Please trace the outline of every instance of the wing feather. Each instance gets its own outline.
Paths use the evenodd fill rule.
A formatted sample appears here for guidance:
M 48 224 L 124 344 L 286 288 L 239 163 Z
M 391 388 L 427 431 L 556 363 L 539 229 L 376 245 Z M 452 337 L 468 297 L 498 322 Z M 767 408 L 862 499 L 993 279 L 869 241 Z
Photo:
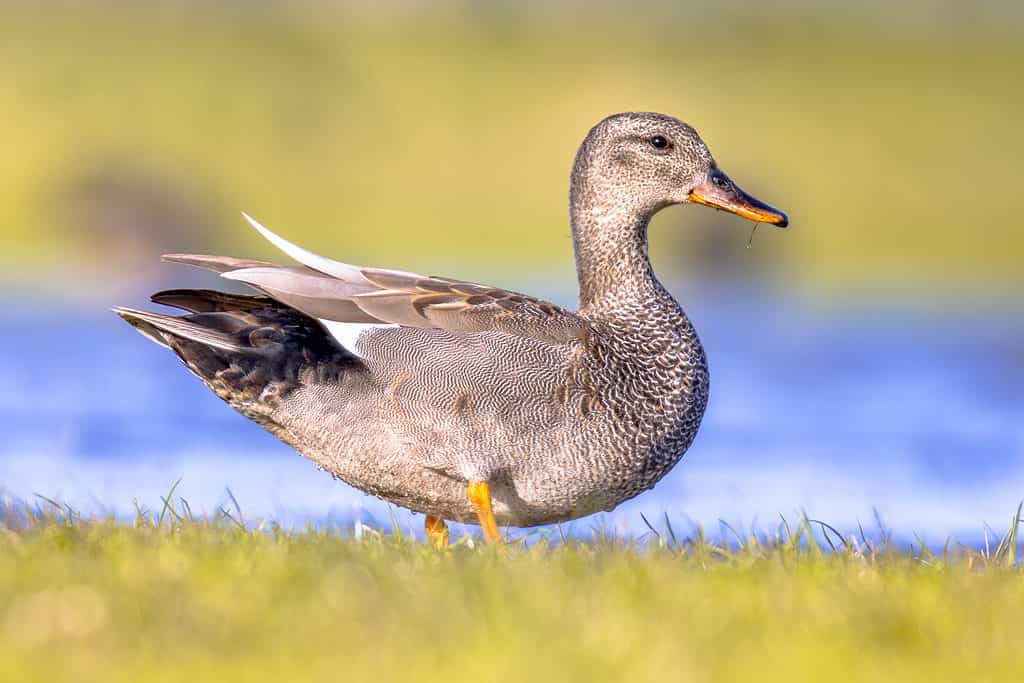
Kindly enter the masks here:
M 331 277 L 309 269 L 283 266 L 264 266 L 223 272 L 222 277 L 251 285 L 275 299 L 315 318 L 343 322 L 375 323 L 388 322 L 369 315 L 353 302 L 352 296 L 372 290 L 366 285 L 362 286 Z
M 362 267 L 332 260 L 313 253 L 275 234 L 244 213 L 248 222 L 270 242 L 303 266 L 280 266 L 262 262 L 220 257 L 178 254 L 165 256 L 166 260 L 209 268 L 221 273 L 222 277 L 246 283 L 274 298 L 313 317 L 342 323 L 395 324 L 408 327 L 433 328 L 470 332 L 499 331 L 507 334 L 531 337 L 558 345 L 586 335 L 590 324 L 573 312 L 527 295 L 481 284 L 396 270 Z

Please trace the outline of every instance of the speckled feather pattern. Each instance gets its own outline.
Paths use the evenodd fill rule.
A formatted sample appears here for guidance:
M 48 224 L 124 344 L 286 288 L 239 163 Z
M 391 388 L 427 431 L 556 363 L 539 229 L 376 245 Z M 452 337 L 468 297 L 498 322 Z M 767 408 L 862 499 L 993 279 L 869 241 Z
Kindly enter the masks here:
M 427 322 L 406 321 L 365 331 L 354 349 L 343 349 L 316 319 L 282 302 L 269 285 L 260 288 L 274 297 L 239 297 L 192 289 L 158 295 L 153 299 L 193 311 L 182 317 L 120 311 L 139 330 L 175 351 L 192 371 L 231 406 L 254 419 L 335 476 L 364 491 L 413 510 L 463 522 L 477 522 L 465 493 L 468 480 L 491 483 L 495 517 L 500 524 L 524 526 L 567 520 L 613 507 L 655 485 L 682 457 L 697 433 L 708 399 L 709 376 L 705 355 L 693 326 L 651 270 L 647 252 L 647 224 L 656 211 L 682 201 L 715 162 L 691 127 L 661 114 L 632 113 L 608 118 L 591 131 L 576 157 L 571 180 L 570 207 L 581 301 L 577 314 L 532 298 L 476 284 L 455 296 L 459 281 L 436 278 L 422 290 L 415 282 L 388 285 L 414 299 L 428 293 L 446 314 L 435 315 L 413 306 Z M 649 137 L 662 134 L 673 142 L 669 151 L 650 149 Z M 374 319 L 395 322 L 371 307 Z

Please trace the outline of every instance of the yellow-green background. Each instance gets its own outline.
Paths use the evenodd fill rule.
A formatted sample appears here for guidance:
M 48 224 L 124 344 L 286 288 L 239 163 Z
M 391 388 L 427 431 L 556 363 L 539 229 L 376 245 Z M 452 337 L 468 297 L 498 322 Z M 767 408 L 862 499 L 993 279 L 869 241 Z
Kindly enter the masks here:
M 543 4 L 491 3 L 443 4 L 12 2 L 0 8 L 0 272 L 60 291 L 73 276 L 83 288 L 144 273 L 159 249 L 207 249 L 247 256 L 270 253 L 237 217 L 242 208 L 293 239 L 346 260 L 519 284 L 536 276 L 571 281 L 571 249 L 566 221 L 567 174 L 575 148 L 593 122 L 614 111 L 649 108 L 675 114 L 697 126 L 725 170 L 753 193 L 789 211 L 793 225 L 788 233 L 760 231 L 747 251 L 748 226 L 738 219 L 690 207 L 674 208 L 655 221 L 655 262 L 664 269 L 707 258 L 709 239 L 728 258 L 768 272 L 816 297 L 904 296 L 938 302 L 962 296 L 1016 300 L 1024 279 L 1024 233 L 1019 214 L 1024 14 L 1011 3 L 921 3 L 908 6 L 812 4 L 796 9 L 750 3 Z

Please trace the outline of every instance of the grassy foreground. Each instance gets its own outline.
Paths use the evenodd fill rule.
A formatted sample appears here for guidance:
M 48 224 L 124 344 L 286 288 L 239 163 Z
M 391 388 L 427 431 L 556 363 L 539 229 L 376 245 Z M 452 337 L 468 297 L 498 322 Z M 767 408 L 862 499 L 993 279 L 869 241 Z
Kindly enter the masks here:
M 750 539 L 729 547 L 698 538 L 678 542 L 664 533 L 636 543 L 612 539 L 542 543 L 496 550 L 460 540 L 446 557 L 411 539 L 376 532 L 286 531 L 269 524 L 253 530 L 225 515 L 205 520 L 182 518 L 170 510 L 127 523 L 21 508 L 0 513 L 0 681 L 420 681 L 491 680 L 624 681 L 1013 681 L 1024 671 L 1019 617 L 1024 611 L 1024 572 L 1015 557 L 1016 528 L 989 550 L 898 551 L 888 544 L 831 538 L 837 550 L 808 539 L 809 524 L 772 538 Z

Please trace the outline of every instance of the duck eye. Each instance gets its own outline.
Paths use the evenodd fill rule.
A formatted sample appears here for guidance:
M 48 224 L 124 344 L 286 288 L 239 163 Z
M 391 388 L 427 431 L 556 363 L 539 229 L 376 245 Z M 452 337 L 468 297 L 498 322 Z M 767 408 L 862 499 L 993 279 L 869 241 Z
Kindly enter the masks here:
M 661 149 L 667 148 L 669 144 L 667 139 L 660 135 L 656 135 L 650 138 L 650 144 L 656 148 Z

